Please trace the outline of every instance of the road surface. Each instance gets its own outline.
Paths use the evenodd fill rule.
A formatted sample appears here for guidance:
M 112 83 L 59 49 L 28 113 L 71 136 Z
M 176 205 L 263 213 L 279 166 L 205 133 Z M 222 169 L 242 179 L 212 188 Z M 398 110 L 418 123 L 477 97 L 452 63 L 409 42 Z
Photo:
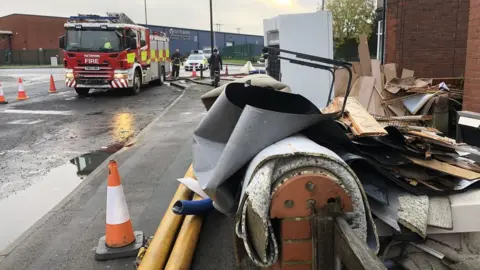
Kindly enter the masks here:
M 0 79 L 3 83 L 5 96 L 9 104 L 5 105 L 0 104 L 0 214 L 2 221 L 0 228 L 0 251 L 4 249 L 80 184 L 96 166 L 114 152 L 121 148 L 126 141 L 135 136 L 180 95 L 181 91 L 166 85 L 161 87 L 148 87 L 136 96 L 129 96 L 113 91 L 93 91 L 90 97 L 78 98 L 74 90 L 66 88 L 63 83 L 63 69 L 52 69 L 56 82 L 58 94 L 48 94 L 50 73 L 50 69 L 20 70 L 0 70 Z M 16 101 L 17 89 L 16 81 L 18 77 L 24 78 L 24 87 L 29 99 L 24 101 Z
M 154 120 L 132 140 L 132 144 L 110 156 L 117 160 L 131 219 L 135 230 L 143 230 L 146 236 L 153 235 L 175 192 L 178 186 L 176 179 L 182 177 L 192 160 L 191 151 L 192 133 L 198 123 L 207 112 L 198 98 L 212 87 L 195 85 L 179 95 L 178 91 L 165 87 L 150 89 L 135 97 L 121 97 L 100 94 L 94 99 L 75 99 L 75 104 L 95 100 L 81 108 L 96 113 L 91 116 L 79 111 L 64 98 L 59 98 L 58 103 L 70 105 L 66 109 L 76 111 L 75 115 L 88 122 L 82 124 L 72 116 L 57 115 L 54 117 L 71 117 L 66 125 L 94 126 L 101 122 L 99 117 L 109 112 L 106 121 L 111 119 L 120 108 L 129 105 L 141 111 L 135 119 L 148 115 L 145 111 L 156 110 Z M 84 179 L 67 197 L 44 216 L 0 254 L 0 269 L 133 269 L 133 258 L 99 262 L 94 260 L 94 251 L 99 239 L 105 232 L 106 179 L 108 172 L 105 161 L 98 169 Z M 214 211 L 205 218 L 193 263 L 192 269 L 236 269 L 236 264 L 233 243 L 233 220 Z M 101 114 L 96 114 L 99 110 L 97 103 L 111 106 Z M 51 103 L 40 102 L 46 109 L 52 110 Z M 89 149 L 95 149 L 107 143 L 97 143 Z M 132 100 L 137 100 L 143 106 L 139 109 Z M 51 191 L 47 194 L 43 193 L 43 198 L 50 196 Z M 70 141 L 73 145 L 82 140 Z M 242 269 L 256 269 L 253 267 L 245 267 Z M 87 121 L 89 116 L 96 120 Z M 171 104 L 165 109 L 163 104 Z M 61 144 L 64 139 L 54 144 Z M 74 146 L 72 151 L 79 151 Z

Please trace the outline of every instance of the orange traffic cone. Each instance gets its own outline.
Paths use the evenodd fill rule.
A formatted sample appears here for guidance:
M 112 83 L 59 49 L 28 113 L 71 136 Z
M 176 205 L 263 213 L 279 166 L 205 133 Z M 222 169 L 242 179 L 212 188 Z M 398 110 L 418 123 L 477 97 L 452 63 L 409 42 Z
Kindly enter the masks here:
M 225 75 L 229 75 L 228 70 L 228 64 L 227 66 L 226 64 Z
M 2 84 L 0 81 L 0 104 L 6 104 L 8 103 L 5 98 L 4 96 Z
M 114 161 L 110 161 L 108 165 L 109 171 L 107 192 L 106 219 L 106 235 L 100 238 L 96 251 L 95 258 L 102 261 L 120 258 L 135 257 L 142 246 L 144 241 L 144 233 L 139 231 L 134 232 L 132 226 L 129 214 L 128 209 L 120 179 L 117 163 Z
M 193 66 L 192 77 L 193 78 L 195 79 L 197 77 L 196 70 L 196 66 Z
M 57 93 L 56 87 L 54 82 L 53 75 L 51 75 L 50 78 L 50 88 L 48 92 L 51 93 Z
M 17 100 L 25 100 L 29 98 L 26 94 L 26 93 L 23 86 L 23 82 L 21 78 L 19 78 L 18 81 L 18 93 Z

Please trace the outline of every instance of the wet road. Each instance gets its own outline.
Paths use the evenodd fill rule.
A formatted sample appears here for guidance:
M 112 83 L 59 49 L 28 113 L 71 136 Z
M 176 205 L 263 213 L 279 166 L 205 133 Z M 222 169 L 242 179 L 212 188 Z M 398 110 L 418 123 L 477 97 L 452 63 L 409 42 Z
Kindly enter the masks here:
M 74 91 L 66 88 L 63 84 L 63 69 L 53 69 L 58 94 L 48 94 L 50 69 L 40 70 L 0 70 L 0 79 L 3 83 L 5 95 L 9 104 L 0 106 L 0 216 L 4 217 L 0 226 L 0 251 L 8 245 L 72 191 L 97 164 L 122 147 L 127 140 L 137 134 L 174 100 L 180 95 L 181 91 L 166 85 L 159 87 L 147 87 L 138 96 L 129 96 L 113 91 L 94 91 L 88 98 L 79 98 Z M 25 101 L 16 101 L 16 75 L 24 78 L 26 94 L 31 98 Z

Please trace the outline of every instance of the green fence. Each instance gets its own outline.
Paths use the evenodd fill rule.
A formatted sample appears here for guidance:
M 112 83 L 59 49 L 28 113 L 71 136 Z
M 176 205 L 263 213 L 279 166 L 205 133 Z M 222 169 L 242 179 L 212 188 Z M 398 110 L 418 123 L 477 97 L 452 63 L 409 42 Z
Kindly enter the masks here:
M 222 59 L 249 60 L 247 61 L 257 62 L 262 52 L 263 47 L 262 45 L 252 44 L 241 44 L 243 45 L 238 45 L 227 47 L 222 48 L 221 51 Z
M 63 59 L 63 55 L 61 54 L 60 50 L 54 49 L 50 49 L 46 50 L 0 50 L 0 66 L 17 65 L 51 65 L 51 57 L 57 56 L 59 65 L 61 63 L 61 59 Z

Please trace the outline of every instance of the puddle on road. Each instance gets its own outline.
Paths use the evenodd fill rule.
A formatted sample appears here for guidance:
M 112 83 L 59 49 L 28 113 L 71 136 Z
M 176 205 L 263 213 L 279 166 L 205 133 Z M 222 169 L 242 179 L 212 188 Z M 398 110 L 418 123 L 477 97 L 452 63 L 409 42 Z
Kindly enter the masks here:
M 0 201 L 0 216 L 3 217 L 2 222 L 2 230 L 0 230 L 0 252 L 17 239 L 25 231 L 46 214 L 62 200 L 67 196 L 91 173 L 110 156 L 124 147 L 124 143 L 117 143 L 89 153 L 82 155 L 70 160 L 70 162 L 50 170 L 50 172 L 40 178 L 35 184 Z

